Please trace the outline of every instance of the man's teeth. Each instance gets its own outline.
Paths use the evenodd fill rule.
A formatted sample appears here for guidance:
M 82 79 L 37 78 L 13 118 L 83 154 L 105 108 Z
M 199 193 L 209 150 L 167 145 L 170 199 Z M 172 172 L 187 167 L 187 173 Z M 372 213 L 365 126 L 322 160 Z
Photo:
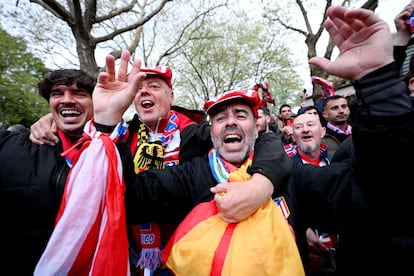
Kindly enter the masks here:
M 79 116 L 81 113 L 77 111 L 73 110 L 65 110 L 60 113 L 64 116 Z
M 241 141 L 241 137 L 237 135 L 229 135 L 225 137 L 224 141 L 225 143 L 229 143 L 238 141 L 239 142 Z

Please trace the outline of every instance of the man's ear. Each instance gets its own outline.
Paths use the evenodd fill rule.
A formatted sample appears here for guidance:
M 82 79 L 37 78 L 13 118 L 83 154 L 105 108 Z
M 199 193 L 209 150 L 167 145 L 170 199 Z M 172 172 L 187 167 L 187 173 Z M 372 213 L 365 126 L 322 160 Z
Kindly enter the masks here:
M 256 126 L 256 140 L 258 138 L 259 134 L 260 127 L 256 118 L 255 128 Z
M 321 127 L 321 138 L 323 138 L 325 136 L 326 132 L 326 127 Z
M 170 98 L 170 106 L 173 106 L 174 104 L 174 93 L 171 89 Z

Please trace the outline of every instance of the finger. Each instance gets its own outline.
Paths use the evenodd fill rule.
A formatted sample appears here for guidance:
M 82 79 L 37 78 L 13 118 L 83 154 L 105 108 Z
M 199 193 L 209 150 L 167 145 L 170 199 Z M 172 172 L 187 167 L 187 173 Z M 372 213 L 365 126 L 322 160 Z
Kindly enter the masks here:
M 44 145 L 44 144 L 52 146 L 55 146 L 56 144 L 54 140 L 49 138 L 47 135 L 47 133 L 41 134 L 38 132 L 31 132 L 29 136 L 29 138 L 32 142 L 33 143 L 40 145 Z
M 328 72 L 332 72 L 329 70 L 331 61 L 329 59 L 321 57 L 313 57 L 309 60 L 309 64 L 316 66 L 324 71 Z
M 53 136 L 52 138 L 56 144 L 57 143 L 59 142 L 59 139 L 57 135 L 56 135 L 58 131 L 58 127 L 55 121 L 53 121 L 51 128 L 52 131 L 54 135 Z
M 58 142 L 58 138 L 57 137 L 54 133 L 49 131 L 49 132 L 46 133 L 45 142 L 46 143 L 50 145 L 55 144 Z
M 128 63 L 129 65 L 130 54 L 128 50 L 123 50 L 121 55 L 120 64 L 118 72 L 118 80 L 123 82 L 127 81 Z
M 382 21 L 373 11 L 366 9 L 361 8 L 359 9 L 350 9 L 345 11 L 344 17 L 344 21 L 350 24 L 355 20 L 357 20 L 361 22 L 363 22 L 363 24 L 367 26 L 371 26 L 376 24 L 380 21 Z
M 131 74 L 128 78 L 128 82 L 130 82 L 130 84 L 127 91 L 129 97 L 131 101 L 134 99 L 143 80 L 145 79 L 146 75 L 145 73 L 139 73 L 137 74 L 131 78 Z
M 227 183 L 220 183 L 218 184 L 210 189 L 210 190 L 214 190 L 214 193 L 223 192 L 227 192 L 228 188 L 229 188 Z
M 42 145 L 44 144 L 44 142 L 36 138 L 35 137 L 33 134 L 33 132 L 31 132 L 29 136 L 30 141 L 35 144 Z
M 45 144 L 50 145 L 54 145 L 53 139 L 52 142 L 48 137 L 48 129 L 45 130 L 37 123 L 30 127 L 30 133 L 29 138 L 33 143 L 41 145 Z
M 107 55 L 106 58 L 106 71 L 107 77 L 106 79 L 110 81 L 114 81 L 116 79 L 115 72 L 115 61 L 113 56 L 111 55 Z
M 41 140 L 43 141 L 43 145 L 44 144 L 52 146 L 55 146 L 56 144 L 53 140 L 45 139 Z
M 97 86 L 99 85 L 106 84 L 109 80 L 110 78 L 108 73 L 106 72 L 103 72 L 99 73 L 97 80 Z M 93 93 L 93 97 L 94 95 L 96 93 Z
M 141 64 L 141 60 L 139 59 L 135 59 L 133 63 L 132 69 L 130 73 L 129 74 L 130 77 L 132 77 L 139 73 L 140 72 Z
M 236 223 L 240 222 L 240 221 L 234 218 L 230 217 L 227 216 L 220 212 L 219 211 L 218 215 L 222 220 L 228 223 Z

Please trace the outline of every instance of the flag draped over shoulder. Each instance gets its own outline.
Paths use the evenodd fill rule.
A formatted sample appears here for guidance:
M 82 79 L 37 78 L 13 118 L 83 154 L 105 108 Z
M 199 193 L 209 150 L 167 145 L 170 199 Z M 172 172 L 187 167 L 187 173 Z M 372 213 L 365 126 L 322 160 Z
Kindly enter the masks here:
M 281 212 L 270 197 L 266 204 L 255 213 L 247 219 L 239 223 L 229 224 L 222 220 L 218 215 L 219 211 L 214 200 L 197 205 L 187 216 L 177 229 L 164 250 L 163 255 L 167 265 L 176 275 L 284 275 L 288 276 L 305 275 L 294 237 L 288 224 Z M 219 182 L 225 178 L 229 181 L 243 181 L 251 177 L 246 171 L 251 159 L 239 169 L 229 173 L 223 160 L 212 150 L 209 155 L 213 173 Z
M 120 157 L 112 140 L 116 140 L 125 135 L 127 131 L 125 123 L 118 125 L 113 133 L 109 136 L 94 130 L 91 121 L 85 125 L 84 134 L 88 141 L 84 144 L 82 153 L 72 167 L 67 180 L 60 208 L 56 220 L 55 228 L 44 252 L 36 267 L 34 275 L 129 275 L 128 246 L 124 201 L 125 184 L 123 180 L 122 167 Z

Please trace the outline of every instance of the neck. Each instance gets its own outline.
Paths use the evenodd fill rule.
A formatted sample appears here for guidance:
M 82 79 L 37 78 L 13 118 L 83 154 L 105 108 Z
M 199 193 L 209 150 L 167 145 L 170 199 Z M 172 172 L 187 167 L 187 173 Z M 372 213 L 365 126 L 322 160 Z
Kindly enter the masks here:
M 337 123 L 333 122 L 328 122 L 331 124 L 339 128 L 339 129 L 346 130 L 348 125 L 348 124 L 346 121 L 344 122 Z
M 170 111 L 166 116 L 162 117 L 159 117 L 158 120 L 149 123 L 145 122 L 144 123 L 147 127 L 149 130 L 149 132 L 156 133 L 158 133 L 163 132 L 167 121 L 169 120 L 171 113 Z

